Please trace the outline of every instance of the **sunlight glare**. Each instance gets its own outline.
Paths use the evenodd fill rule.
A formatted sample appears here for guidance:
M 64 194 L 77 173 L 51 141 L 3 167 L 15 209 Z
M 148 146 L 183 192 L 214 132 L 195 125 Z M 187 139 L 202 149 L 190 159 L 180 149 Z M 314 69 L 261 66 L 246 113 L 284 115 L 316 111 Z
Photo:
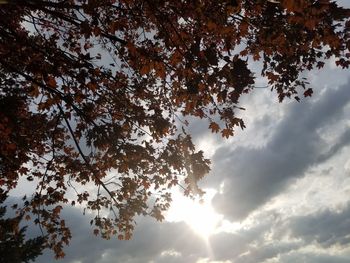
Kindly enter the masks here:
M 183 221 L 190 226 L 190 227 L 194 232 L 202 237 L 202 238 L 207 239 L 211 234 L 215 233 L 219 224 L 222 219 L 221 215 L 217 214 L 211 205 L 211 200 L 215 194 L 215 190 L 206 190 L 206 194 L 203 199 L 203 202 L 201 203 L 197 200 L 192 200 L 183 196 L 183 195 L 179 193 L 175 193 L 173 196 L 173 203 L 167 214 L 166 219 L 168 221 L 176 222 Z

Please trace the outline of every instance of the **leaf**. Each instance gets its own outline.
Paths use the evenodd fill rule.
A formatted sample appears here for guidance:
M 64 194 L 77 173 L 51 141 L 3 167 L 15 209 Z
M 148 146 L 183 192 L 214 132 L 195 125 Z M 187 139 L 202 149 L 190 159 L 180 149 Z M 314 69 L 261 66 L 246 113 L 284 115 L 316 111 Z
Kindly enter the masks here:
M 259 61 L 261 57 L 259 53 L 255 53 L 253 56 L 254 61 Z
M 162 78 L 160 79 L 165 79 L 166 75 L 166 69 L 163 63 L 156 63 L 155 66 L 155 70 L 156 76 Z
M 93 92 L 95 92 L 97 89 L 97 84 L 95 83 L 89 82 L 87 85 L 88 88 Z
M 141 75 L 145 75 L 149 74 L 152 69 L 151 64 L 147 63 L 148 64 L 143 65 L 140 71 Z
M 220 129 L 219 125 L 215 122 L 211 122 L 209 126 L 209 127 L 213 133 L 217 133 L 221 130 Z
M 308 88 L 304 93 L 304 96 L 307 97 L 311 97 L 313 93 L 313 92 L 312 88 Z
M 29 94 L 30 96 L 36 98 L 38 97 L 40 93 L 39 92 L 39 86 L 35 84 L 32 85 L 32 90 Z
M 217 56 L 216 51 L 213 47 L 211 47 L 207 48 L 204 52 L 204 53 L 208 61 L 211 65 L 217 65 L 219 61 Z
M 266 74 L 269 79 L 269 81 L 274 82 L 278 80 L 279 76 L 278 75 L 271 72 L 267 72 Z
M 52 88 L 56 88 L 57 86 L 57 84 L 55 78 L 51 76 L 48 76 L 47 80 L 46 82 L 48 86 Z
M 59 214 L 62 209 L 62 206 L 59 205 L 57 206 L 52 210 L 53 214 Z
M 170 59 L 170 61 L 169 61 L 172 66 L 176 66 L 177 65 L 182 61 L 182 57 L 181 53 L 176 50 L 175 51 L 171 56 Z
M 95 36 L 100 36 L 101 34 L 101 28 L 97 26 L 96 25 L 93 29 L 93 32 Z
M 211 21 L 210 21 L 207 23 L 207 27 L 209 31 L 213 31 L 216 30 L 217 26 L 215 22 Z
M 222 137 L 229 138 L 231 136 L 233 136 L 233 132 L 232 129 L 224 128 L 226 129 L 224 129 L 221 131 L 222 135 Z
M 16 150 L 17 147 L 15 143 L 10 143 L 6 145 L 8 150 L 12 151 Z

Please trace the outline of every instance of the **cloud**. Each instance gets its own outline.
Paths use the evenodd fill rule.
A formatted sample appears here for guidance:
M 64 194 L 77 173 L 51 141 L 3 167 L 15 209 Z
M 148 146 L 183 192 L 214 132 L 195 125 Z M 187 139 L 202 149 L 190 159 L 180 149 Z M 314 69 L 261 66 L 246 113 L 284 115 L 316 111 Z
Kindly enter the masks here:
M 233 233 L 218 233 L 209 238 L 208 245 L 192 232 L 186 224 L 180 222 L 174 223 L 165 222 L 159 223 L 149 218 L 139 218 L 137 227 L 133 239 L 129 241 L 119 241 L 115 239 L 107 241 L 94 237 L 89 226 L 89 215 L 83 216 L 79 209 L 68 207 L 65 211 L 65 216 L 69 221 L 74 236 L 70 246 L 66 250 L 67 256 L 57 263 L 146 263 L 196 263 L 203 262 L 207 263 L 232 262 L 236 263 L 275 262 L 305 262 L 309 263 L 324 262 L 332 262 L 343 263 L 346 255 L 340 251 L 337 255 L 326 255 L 328 248 L 339 244 L 345 247 L 349 247 L 346 238 L 349 232 L 350 205 L 346 205 L 342 211 L 321 210 L 309 215 L 290 216 L 282 215 L 276 211 L 261 211 L 250 218 L 249 224 Z M 36 263 L 52 262 L 52 255 L 46 250 L 46 254 L 38 259 Z M 314 251 L 303 251 L 310 244 L 319 244 L 320 248 Z
M 348 262 L 350 249 L 350 202 L 341 210 L 336 210 L 324 209 L 308 215 L 292 216 L 278 214 L 274 211 L 263 211 L 256 213 L 250 228 L 241 229 L 235 233 L 220 233 L 213 236 L 210 240 L 210 246 L 214 260 L 230 260 L 235 263 L 276 262 L 305 262 L 309 263 L 328 262 Z
M 349 83 L 334 89 L 329 88 L 318 97 L 320 99 L 306 100 L 301 103 L 291 103 L 284 113 L 285 115 L 271 130 L 272 135 L 265 145 L 259 148 L 239 146 L 232 150 L 230 145 L 220 147 L 216 152 L 213 158 L 214 168 L 213 172 L 218 180 L 224 183 L 223 190 L 214 197 L 213 203 L 217 210 L 225 215 L 228 219 L 241 220 L 248 216 L 251 212 L 267 202 L 272 197 L 284 190 L 293 180 L 301 177 L 311 167 L 325 161 L 350 143 L 350 134 L 347 130 L 336 139 L 333 147 L 329 147 L 327 141 L 319 134 L 320 129 L 343 120 L 346 115 L 344 109 L 350 100 Z M 268 119 L 272 121 L 273 117 Z
M 300 238 L 307 243 L 315 242 L 322 247 L 327 248 L 335 245 L 346 246 L 350 245 L 350 202 L 344 209 L 340 211 L 336 211 L 328 209 L 320 211 L 311 215 L 294 217 L 290 221 L 288 228 L 291 232 L 292 237 Z
M 132 239 L 128 241 L 120 241 L 115 238 L 107 241 L 93 235 L 89 223 L 89 219 L 88 215 L 83 216 L 80 210 L 75 208 L 65 207 L 64 217 L 68 219 L 73 236 L 71 243 L 65 250 L 66 254 L 65 258 L 58 262 L 62 263 L 139 263 L 152 262 L 156 263 L 169 262 L 173 263 L 190 262 L 194 262 L 199 258 L 208 256 L 207 250 L 205 242 L 192 232 L 186 224 L 181 222 L 175 223 L 164 222 L 160 223 L 150 218 L 138 218 L 138 223 Z M 37 259 L 36 263 L 42 263 L 51 262 L 53 255 L 49 250 L 45 254 Z
M 348 263 L 349 261 L 350 255 L 331 255 L 324 253 L 318 254 L 320 253 L 306 253 L 294 252 L 280 256 L 278 262 L 289 263 L 301 262 L 306 263 Z
M 236 263 L 247 263 L 264 262 L 269 259 L 279 258 L 277 257 L 281 254 L 284 254 L 285 252 L 289 252 L 300 247 L 300 243 L 280 242 L 277 242 L 269 244 L 266 245 L 262 245 L 258 247 L 252 247 L 247 254 L 241 256 L 237 258 Z

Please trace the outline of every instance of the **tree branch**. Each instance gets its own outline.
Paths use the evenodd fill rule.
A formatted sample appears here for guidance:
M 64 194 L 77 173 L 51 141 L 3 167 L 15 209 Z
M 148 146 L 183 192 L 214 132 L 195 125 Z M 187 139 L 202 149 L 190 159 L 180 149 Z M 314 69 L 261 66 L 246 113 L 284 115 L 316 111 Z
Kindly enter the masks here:
M 85 163 L 92 174 L 96 174 L 95 173 L 96 171 L 92 168 L 90 163 L 89 161 L 84 154 L 74 134 L 74 132 L 69 122 L 64 114 L 64 112 L 61 106 L 62 105 L 57 104 L 58 108 L 62 115 L 68 128 L 75 145 L 78 151 L 84 162 Z M 116 204 L 118 204 L 118 202 L 115 198 L 113 194 L 111 192 L 106 186 L 101 179 L 100 179 L 95 175 L 95 178 L 99 186 L 100 184 L 104 189 L 110 196 L 115 203 Z

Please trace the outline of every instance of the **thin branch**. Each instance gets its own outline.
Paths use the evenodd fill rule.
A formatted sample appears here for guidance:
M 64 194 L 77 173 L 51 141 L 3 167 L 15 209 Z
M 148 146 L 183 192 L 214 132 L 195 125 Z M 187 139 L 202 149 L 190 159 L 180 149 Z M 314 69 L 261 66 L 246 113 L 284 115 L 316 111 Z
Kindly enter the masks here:
M 63 116 L 63 117 L 68 128 L 75 145 L 80 155 L 90 171 L 90 173 L 91 171 L 94 175 L 96 171 L 92 168 L 90 163 L 89 161 L 84 154 L 81 148 L 77 139 L 74 134 L 74 132 L 69 122 L 64 114 L 64 112 L 61 106 L 62 105 L 57 104 L 58 107 Z M 113 194 L 111 192 L 106 186 L 101 179 L 99 179 L 95 174 L 95 178 L 98 184 L 102 186 L 107 193 L 108 193 L 115 203 L 116 204 L 118 204 L 118 202 L 115 198 Z

